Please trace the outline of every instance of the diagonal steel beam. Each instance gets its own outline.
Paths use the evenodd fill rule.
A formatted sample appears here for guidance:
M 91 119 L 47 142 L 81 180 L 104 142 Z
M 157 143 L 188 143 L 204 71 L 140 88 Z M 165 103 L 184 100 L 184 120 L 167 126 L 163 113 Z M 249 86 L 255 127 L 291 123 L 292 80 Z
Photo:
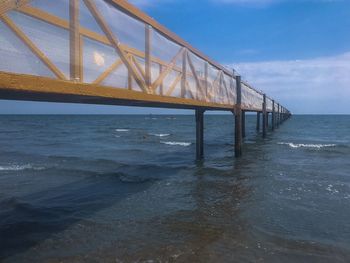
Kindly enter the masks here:
M 225 78 L 224 72 L 222 72 L 221 75 L 223 86 L 225 90 L 226 96 L 226 102 L 229 101 L 229 96 L 227 84 Z
M 25 35 L 7 15 L 2 15 L 0 18 L 8 27 L 25 45 L 43 62 L 59 79 L 66 80 L 66 78 L 64 74 L 57 68 L 35 44 Z
M 171 95 L 176 87 L 177 85 L 180 81 L 182 77 L 182 73 L 180 73 L 174 81 L 169 89 L 166 94 L 166 96 L 171 96 Z
M 183 48 L 181 48 L 178 53 L 174 56 L 170 63 L 167 66 L 167 67 L 160 75 L 155 81 L 152 85 L 152 90 L 155 90 L 163 81 L 168 74 L 172 71 L 176 64 L 178 57 L 182 55 L 185 49 Z
M 96 6 L 93 0 L 83 0 L 86 5 L 93 16 L 112 45 L 118 54 L 120 58 L 126 66 L 134 78 L 136 82 L 144 92 L 149 93 L 149 91 L 147 87 L 146 86 L 145 82 L 132 64 L 127 58 L 127 53 L 119 46 L 121 45 L 116 35 L 113 33 L 104 19 L 101 15 Z
M 134 64 L 141 75 L 142 77 L 146 78 L 146 74 L 145 69 L 142 68 L 142 67 L 133 55 L 129 53 L 129 55 L 128 53 L 130 59 Z
M 119 59 L 114 63 L 105 71 L 92 83 L 95 84 L 99 84 L 104 80 L 114 71 L 122 65 L 124 63 L 120 60 L 122 59 Z
M 194 66 L 191 58 L 189 54 L 189 52 L 187 52 L 187 59 L 191 70 L 194 78 L 196 82 L 197 86 L 197 90 L 196 94 L 198 98 L 198 93 L 201 93 L 202 98 L 204 98 L 205 97 L 202 84 L 201 84 L 198 76 Z
M 215 99 L 215 97 L 217 93 L 217 88 L 216 90 L 215 85 L 220 78 L 220 71 L 218 71 L 218 72 L 215 79 L 214 80 L 211 85 L 212 85 L 211 92 L 210 90 L 210 95 L 212 99 Z
M 195 100 L 195 97 L 187 80 L 186 83 L 186 89 L 187 87 L 186 92 L 188 92 L 193 100 L 194 98 Z

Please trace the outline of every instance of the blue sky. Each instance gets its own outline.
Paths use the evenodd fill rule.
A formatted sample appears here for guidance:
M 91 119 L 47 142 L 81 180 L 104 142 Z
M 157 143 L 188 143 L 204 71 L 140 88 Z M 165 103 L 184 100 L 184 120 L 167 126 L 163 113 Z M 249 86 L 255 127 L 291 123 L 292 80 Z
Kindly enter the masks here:
M 237 69 L 244 79 L 255 87 L 264 91 L 283 103 L 294 113 L 350 113 L 350 0 L 132 0 L 134 4 L 217 62 Z M 0 101 L 0 113 L 75 113 L 150 113 L 166 112 L 162 109 L 145 109 L 103 106 L 54 104 L 26 102 L 15 103 L 15 102 Z

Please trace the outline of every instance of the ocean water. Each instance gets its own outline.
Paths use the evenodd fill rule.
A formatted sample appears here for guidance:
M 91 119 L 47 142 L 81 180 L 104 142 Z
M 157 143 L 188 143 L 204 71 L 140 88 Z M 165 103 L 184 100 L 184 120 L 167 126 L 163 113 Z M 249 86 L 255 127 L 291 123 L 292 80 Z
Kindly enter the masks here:
M 264 140 L 255 130 L 255 116 L 247 115 L 247 136 L 245 140 L 243 158 L 233 158 L 233 117 L 229 115 L 219 116 L 205 115 L 205 161 L 195 162 L 195 116 L 0 116 L 0 262 L 293 262 L 350 262 L 350 116 L 294 116 Z

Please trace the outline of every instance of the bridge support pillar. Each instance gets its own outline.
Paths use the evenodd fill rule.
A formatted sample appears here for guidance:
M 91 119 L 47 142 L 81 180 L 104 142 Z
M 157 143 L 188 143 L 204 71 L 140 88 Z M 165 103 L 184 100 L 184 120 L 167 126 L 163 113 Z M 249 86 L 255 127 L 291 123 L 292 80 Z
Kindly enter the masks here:
M 277 108 L 276 119 L 276 127 L 278 128 L 280 124 L 280 106 L 281 105 L 277 104 Z
M 243 111 L 241 112 L 242 116 L 242 138 L 245 138 L 246 136 L 246 116 L 245 111 Z
M 266 112 L 266 127 L 267 131 L 269 128 L 269 124 L 270 120 L 269 122 L 270 114 L 269 112 Z
M 196 109 L 195 113 L 196 117 L 196 159 L 198 160 L 202 160 L 204 157 L 204 113 L 205 111 L 201 109 Z
M 283 122 L 283 109 L 281 106 L 280 113 L 280 124 L 284 123 Z
M 266 109 L 266 94 L 264 94 L 263 97 L 263 128 L 262 126 L 263 132 L 263 138 L 266 138 L 267 132 L 267 117 L 268 117 Z
M 243 142 L 242 135 L 242 115 L 241 96 L 241 78 L 240 76 L 236 76 L 237 90 L 237 101 L 234 113 L 235 117 L 235 157 L 237 158 L 241 156 L 242 156 L 242 140 Z
M 260 112 L 257 112 L 256 128 L 256 131 L 259 132 L 260 130 Z
M 276 130 L 275 129 L 275 124 L 276 126 L 275 119 L 275 102 L 273 99 L 272 103 L 273 101 L 272 106 L 272 131 Z

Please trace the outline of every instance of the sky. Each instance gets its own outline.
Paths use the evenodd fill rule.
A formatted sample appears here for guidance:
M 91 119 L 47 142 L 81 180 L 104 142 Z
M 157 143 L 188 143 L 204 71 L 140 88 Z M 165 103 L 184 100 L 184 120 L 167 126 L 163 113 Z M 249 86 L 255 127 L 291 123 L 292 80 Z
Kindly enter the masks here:
M 218 63 L 237 70 L 244 80 L 257 89 L 262 90 L 283 104 L 295 114 L 350 114 L 350 0 L 133 0 L 130 1 L 165 26 Z M 52 113 L 63 114 L 70 113 L 89 114 L 98 113 L 102 114 L 145 113 L 183 113 L 188 111 L 181 111 L 158 109 L 106 106 L 0 101 L 0 113 Z

